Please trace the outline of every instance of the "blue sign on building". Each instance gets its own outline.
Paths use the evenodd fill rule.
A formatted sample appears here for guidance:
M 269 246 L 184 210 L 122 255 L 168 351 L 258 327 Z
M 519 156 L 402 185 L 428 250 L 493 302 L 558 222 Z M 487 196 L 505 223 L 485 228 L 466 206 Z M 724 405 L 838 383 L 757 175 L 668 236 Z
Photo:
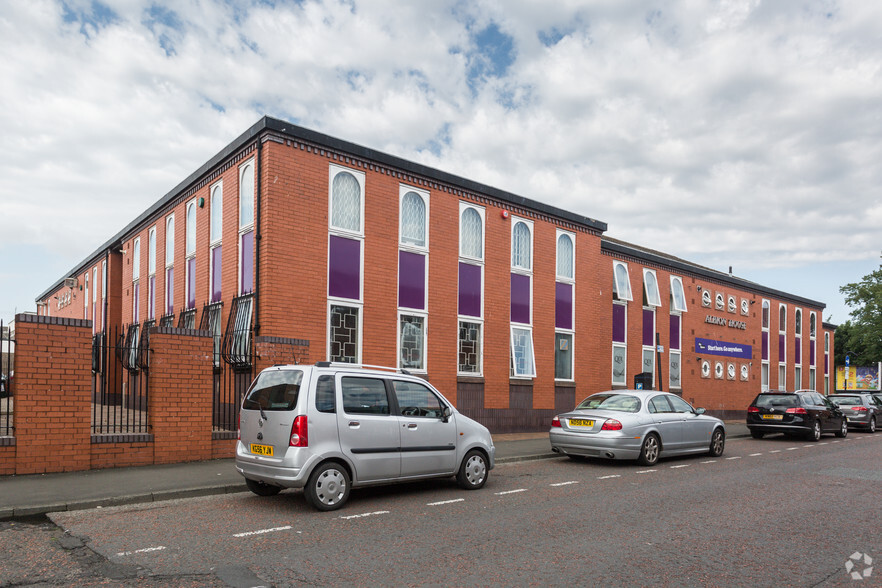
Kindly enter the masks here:
M 748 345 L 700 338 L 695 338 L 695 352 L 699 354 L 712 355 L 746 359 L 752 359 L 752 346 Z

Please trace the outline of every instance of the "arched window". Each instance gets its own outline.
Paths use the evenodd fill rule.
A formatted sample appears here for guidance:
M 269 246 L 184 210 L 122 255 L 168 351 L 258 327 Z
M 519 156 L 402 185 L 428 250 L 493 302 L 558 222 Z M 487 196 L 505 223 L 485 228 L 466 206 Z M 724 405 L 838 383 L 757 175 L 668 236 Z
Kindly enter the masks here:
M 133 281 L 137 281 L 139 279 L 140 269 L 140 238 L 135 238 L 133 246 L 133 250 L 132 271 Z
M 239 189 L 239 225 L 240 229 L 253 224 L 254 220 L 254 168 L 253 164 L 249 162 L 242 167 L 241 170 Z
M 574 245 L 571 236 L 566 234 L 561 234 L 558 239 L 557 246 L 557 277 L 574 280 Z
M 770 326 L 769 324 L 770 320 L 770 304 L 768 300 L 762 300 L 762 329 L 768 330 Z
M 175 241 L 174 236 L 174 216 L 170 216 L 167 220 L 165 240 L 165 258 L 166 268 L 174 264 L 174 245 Z
M 684 287 L 681 278 L 676 276 L 671 276 L 671 294 L 672 302 L 671 307 L 674 312 L 687 312 Z
M 795 309 L 795 333 L 797 336 L 801 335 L 801 322 L 802 314 L 801 309 Z
M 463 210 L 461 217 L 460 234 L 460 255 L 473 258 L 482 259 L 483 255 L 483 235 L 482 220 L 480 215 L 476 209 L 468 207 Z
M 530 270 L 531 268 L 531 239 L 530 230 L 525 222 L 517 222 L 514 226 L 513 230 L 512 253 L 512 266 L 516 268 Z
M 624 263 L 618 262 L 614 262 L 614 293 L 619 300 L 632 300 L 632 295 L 630 285 L 630 281 L 628 269 Z
M 210 242 L 213 243 L 222 239 L 223 203 L 223 198 L 222 185 L 218 183 L 212 190 L 210 208 Z
M 423 198 L 415 192 L 411 191 L 406 193 L 402 199 L 401 206 L 401 239 L 402 243 L 409 244 L 421 247 L 426 247 L 426 207 Z
M 810 337 L 815 339 L 817 330 L 816 329 L 816 317 L 815 313 L 811 313 L 810 316 Z
M 195 202 L 190 202 L 187 207 L 186 218 L 186 256 L 190 256 L 195 254 L 196 238 L 196 206 Z
M 356 232 L 361 232 L 361 203 L 360 188 L 357 178 L 348 172 L 340 172 L 335 175 L 332 184 L 332 214 L 331 225 L 336 228 Z
M 783 333 L 786 332 L 786 306 L 782 305 L 779 308 L 779 332 Z

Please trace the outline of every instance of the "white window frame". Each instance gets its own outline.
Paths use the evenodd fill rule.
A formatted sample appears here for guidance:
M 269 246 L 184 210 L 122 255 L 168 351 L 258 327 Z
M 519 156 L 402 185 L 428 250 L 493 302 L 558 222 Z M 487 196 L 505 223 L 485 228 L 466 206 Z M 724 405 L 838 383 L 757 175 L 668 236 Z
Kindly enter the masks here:
M 174 231 L 175 227 L 175 215 L 173 214 L 166 217 L 165 228 L 165 263 L 164 267 L 167 269 L 174 267 L 175 237 Z
M 511 323 L 510 328 L 510 369 L 511 377 L 517 379 L 531 379 L 536 377 L 535 348 L 533 338 L 533 326 L 516 323 Z M 516 366 L 515 356 L 514 352 L 515 346 L 515 329 L 525 331 L 529 334 L 530 346 L 530 360 L 532 368 L 531 373 L 518 373 Z
M 328 224 L 329 232 L 343 236 L 354 236 L 363 239 L 365 222 L 364 216 L 365 212 L 365 173 L 354 169 L 333 164 L 329 164 L 328 205 Z M 359 186 L 359 201 L 360 209 L 359 228 L 355 231 L 342 227 L 333 226 L 333 207 L 334 203 L 333 186 L 335 177 L 341 173 L 349 173 L 355 178 Z
M 670 276 L 671 294 L 671 311 L 677 313 L 683 313 L 687 312 L 687 305 L 684 285 L 681 277 L 672 275 Z M 682 308 L 677 302 L 677 298 L 675 294 L 678 288 L 680 293 L 682 294 Z
M 364 312 L 363 304 L 359 303 L 354 303 L 350 300 L 346 299 L 333 299 L 329 298 L 326 308 L 326 358 L 330 361 L 331 357 L 330 353 L 331 341 L 330 311 L 332 306 L 343 306 L 358 309 L 357 355 L 355 365 L 359 365 L 362 363 L 363 325 L 363 318 Z
M 510 250 L 511 268 L 512 272 L 532 276 L 533 271 L 534 251 L 534 226 L 532 221 L 519 217 L 511 216 Z M 515 265 L 515 230 L 519 224 L 523 224 L 529 233 L 529 267 L 525 267 L 520 265 Z
M 763 360 L 761 363 L 761 391 L 766 392 L 770 391 L 770 362 L 767 360 Z
M 241 234 L 246 232 L 254 227 L 255 218 L 256 190 L 256 176 L 254 166 L 255 162 L 254 158 L 250 158 L 239 166 L 238 171 L 239 184 L 238 199 L 238 219 L 239 233 Z M 253 193 L 251 195 L 251 221 L 246 223 L 242 222 L 243 198 L 243 180 L 245 173 L 250 167 L 252 176 L 251 180 Z
M 816 368 L 813 366 L 809 366 L 809 389 L 816 390 L 817 386 L 816 377 Z
M 627 344 L 615 342 L 612 346 L 611 365 L 612 363 L 611 377 L 612 385 L 614 386 L 627 387 Z M 623 375 L 621 381 L 616 381 L 615 370 L 615 365 L 616 349 L 621 349 L 624 360 L 623 371 Z
M 802 375 L 801 364 L 796 364 L 794 367 L 794 383 L 795 389 L 802 389 Z
M 397 349 L 397 367 L 400 369 L 406 369 L 412 373 L 427 373 L 428 369 L 428 356 L 427 352 L 428 340 L 427 334 L 428 328 L 428 314 L 420 311 L 413 312 L 408 309 L 398 310 L 397 317 Z M 423 366 L 420 368 L 414 368 L 410 367 L 406 368 L 402 365 L 401 356 L 402 345 L 401 320 L 403 316 L 418 317 L 423 319 L 422 345 L 423 357 Z
M 779 357 L 778 370 L 779 377 L 778 390 L 786 390 L 787 346 L 788 346 L 787 335 L 787 304 L 779 303 L 778 317 L 779 327 L 778 331 L 779 337 L 784 334 L 784 352 L 783 357 Z M 784 315 L 784 322 L 781 321 L 781 313 L 783 309 Z
M 680 347 L 676 349 L 673 348 L 669 340 L 669 356 L 668 369 L 669 379 L 668 383 L 669 391 L 673 389 L 682 390 L 682 384 L 683 369 L 682 362 L 682 348 L 683 344 L 682 335 L 683 323 L 682 316 L 676 312 L 671 312 L 671 316 L 675 316 L 679 317 L 678 326 L 679 333 L 678 338 Z M 674 360 L 675 354 L 677 358 L 679 366 L 679 372 L 680 380 L 679 385 L 676 386 L 672 383 L 671 378 L 672 371 L 671 366 Z M 684 300 L 685 298 L 685 291 L 684 293 Z
M 223 183 L 222 180 L 212 185 L 210 190 L 209 231 L 209 244 L 212 248 L 222 243 L 223 233 Z M 215 220 L 218 224 L 215 232 Z
M 485 209 L 483 207 L 460 201 L 459 204 L 458 230 L 459 234 L 459 256 L 461 260 L 466 260 L 479 263 L 483 266 L 485 257 L 486 229 Z M 471 209 L 478 213 L 481 224 L 481 253 L 480 257 L 465 254 L 463 251 L 463 244 L 462 219 L 466 209 Z
M 786 389 L 786 364 L 779 363 L 778 378 L 778 390 L 785 391 Z
M 646 298 L 647 307 L 657 308 L 661 306 L 661 300 L 660 291 L 658 285 L 658 277 L 654 269 L 643 268 L 643 275 L 644 291 Z M 652 276 L 654 284 L 654 290 L 651 291 L 650 284 L 646 278 L 650 275 Z M 653 294 L 654 296 L 654 302 L 653 299 Z
M 132 272 L 132 282 L 134 283 L 139 281 L 140 277 L 140 237 L 136 237 L 133 242 L 133 249 Z
M 84 295 L 83 299 L 84 309 L 84 317 L 83 315 L 84 320 L 88 320 L 89 296 L 89 273 L 87 269 L 84 276 Z
M 554 349 L 555 356 L 554 360 L 555 368 L 555 381 L 559 381 L 570 382 L 575 380 L 575 353 L 574 351 L 575 335 L 573 330 L 555 328 Z M 570 338 L 570 378 L 558 378 L 556 372 L 557 359 L 556 356 L 559 350 L 557 342 L 557 335 L 568 335 Z
M 484 335 L 484 322 L 482 317 L 474 317 L 463 315 L 459 315 L 457 325 L 457 348 L 456 346 L 457 358 L 456 362 L 457 368 L 457 375 L 467 377 L 483 377 L 483 371 Z M 480 332 L 479 339 L 478 370 L 474 372 L 465 372 L 459 371 L 459 363 L 458 359 L 459 347 L 459 331 L 461 322 L 478 324 Z
M 815 312 L 811 310 L 809 320 L 810 327 L 809 325 L 810 340 L 816 340 L 817 328 L 817 317 Z
M 770 331 L 771 317 L 771 305 L 769 299 L 762 299 L 761 314 L 761 330 L 768 332 Z M 768 309 L 768 320 L 766 324 L 763 324 L 763 315 L 762 313 Z
M 403 250 L 410 250 L 420 252 L 428 252 L 429 246 L 430 213 L 429 200 L 429 193 L 424 190 L 404 184 L 399 184 L 399 248 Z M 404 241 L 403 228 L 403 210 L 404 198 L 408 193 L 413 193 L 421 199 L 424 207 L 425 212 L 424 221 L 425 225 L 424 244 L 420 245 Z
M 556 280 L 563 283 L 575 283 L 576 250 L 575 239 L 575 234 L 570 232 L 557 229 L 556 234 L 555 248 L 556 250 L 556 262 L 555 266 Z M 572 275 L 568 276 L 560 274 L 558 270 L 560 266 L 560 243 L 562 238 L 566 238 L 569 239 L 572 249 L 572 258 L 571 267 L 569 268 Z
M 197 208 L 197 202 L 195 198 L 186 204 L 185 211 L 185 259 L 189 259 L 195 257 L 196 251 Z M 191 208 L 193 212 L 192 219 L 192 227 L 191 224 L 190 212 Z
M 156 226 L 152 226 L 148 231 L 148 277 L 155 276 L 156 270 Z
M 652 360 L 652 377 L 653 389 L 656 389 L 656 376 L 657 368 L 656 364 L 657 363 L 655 342 L 651 346 L 641 345 L 641 372 L 645 373 L 645 357 L 647 353 L 650 353 Z M 645 310 L 649 310 L 652 312 L 653 322 L 652 332 L 656 334 L 657 320 L 657 313 L 654 307 L 644 307 Z
M 803 316 L 802 309 L 796 307 L 795 312 L 795 318 L 794 322 L 795 328 L 795 337 L 801 337 L 803 329 L 802 328 L 802 320 Z
M 613 260 L 613 277 L 614 293 L 617 299 L 623 301 L 633 301 L 632 289 L 631 288 L 629 270 L 627 263 L 617 260 Z M 625 280 L 620 282 L 617 269 L 620 265 L 623 268 L 625 273 Z M 627 288 L 626 296 L 622 294 L 623 285 Z

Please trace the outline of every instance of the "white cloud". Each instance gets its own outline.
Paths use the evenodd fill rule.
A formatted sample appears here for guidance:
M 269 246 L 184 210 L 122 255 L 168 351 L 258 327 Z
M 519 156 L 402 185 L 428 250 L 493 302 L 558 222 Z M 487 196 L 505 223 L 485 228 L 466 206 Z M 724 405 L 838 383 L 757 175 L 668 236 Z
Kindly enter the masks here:
M 0 150 L 0 249 L 33 256 L 32 270 L 0 294 L 0 317 L 33 305 L 33 298 L 60 276 L 56 267 L 74 265 L 266 113 L 610 223 L 610 234 L 722 269 L 803 266 L 809 275 L 814 264 L 878 257 L 880 220 L 882 53 L 878 32 L 882 8 L 873 3 L 735 1 L 670 3 L 627 1 L 542 3 L 498 1 L 414 3 L 401 1 L 343 2 L 166 3 L 131 0 L 112 2 L 36 0 L 5 5 L 0 18 Z M 35 251 L 56 251 L 52 266 L 42 263 Z

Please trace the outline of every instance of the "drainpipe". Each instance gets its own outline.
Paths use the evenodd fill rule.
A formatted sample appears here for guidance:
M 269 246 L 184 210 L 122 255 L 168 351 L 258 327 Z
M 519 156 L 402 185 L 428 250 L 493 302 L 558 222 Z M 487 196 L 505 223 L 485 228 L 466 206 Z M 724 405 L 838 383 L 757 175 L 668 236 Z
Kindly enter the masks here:
M 255 308 L 255 323 L 254 332 L 255 336 L 259 335 L 261 326 L 260 321 L 260 245 L 262 238 L 261 207 L 262 166 L 261 164 L 262 138 L 260 135 L 257 140 L 256 175 L 257 180 L 256 187 L 256 208 L 255 231 L 255 246 L 254 250 L 255 260 L 254 274 L 255 286 L 254 290 Z

